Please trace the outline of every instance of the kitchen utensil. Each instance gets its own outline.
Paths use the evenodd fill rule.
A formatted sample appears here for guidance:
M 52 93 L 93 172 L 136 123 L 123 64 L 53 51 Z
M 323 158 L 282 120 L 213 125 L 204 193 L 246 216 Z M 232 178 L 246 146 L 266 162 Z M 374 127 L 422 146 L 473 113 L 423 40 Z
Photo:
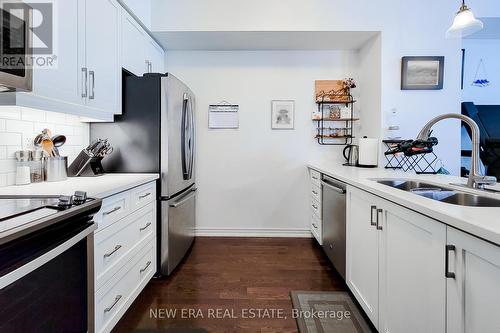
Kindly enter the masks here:
M 56 135 L 51 138 L 51 139 L 54 145 L 54 151 L 56 155 L 56 156 L 60 156 L 59 152 L 59 148 L 64 145 L 66 141 L 66 137 L 63 135 Z
M 35 137 L 33 142 L 35 147 L 41 147 L 41 142 L 44 140 L 42 139 L 46 136 L 42 133 L 40 134 L 39 134 Z
M 359 139 L 359 155 L 358 166 L 363 167 L 376 167 L 378 164 L 378 152 L 379 140 L 376 138 L 369 138 L 365 137 Z
M 53 141 L 48 138 L 44 138 L 42 141 L 41 145 L 43 150 L 46 152 L 49 157 L 54 157 L 55 155 Z
M 45 158 L 45 180 L 49 182 L 63 181 L 67 179 L 67 157 L 63 157 L 59 156 L 60 157 L 49 157 Z
M 357 166 L 359 161 L 359 146 L 350 144 L 346 146 L 343 151 L 343 155 L 347 162 L 343 165 L 350 166 Z

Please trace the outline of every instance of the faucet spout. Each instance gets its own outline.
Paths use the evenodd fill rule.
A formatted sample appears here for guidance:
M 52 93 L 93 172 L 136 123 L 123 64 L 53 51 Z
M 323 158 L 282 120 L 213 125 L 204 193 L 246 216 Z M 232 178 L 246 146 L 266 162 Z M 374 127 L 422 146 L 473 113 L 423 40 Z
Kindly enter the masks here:
M 457 119 L 461 120 L 470 127 L 472 134 L 472 148 L 471 169 L 469 175 L 467 187 L 483 189 L 485 185 L 492 185 L 496 184 L 497 179 L 494 177 L 484 175 L 480 170 L 480 133 L 478 125 L 470 118 L 461 114 L 453 113 L 448 113 L 436 117 L 430 120 L 421 130 L 417 137 L 418 140 L 427 140 L 429 137 L 431 128 L 437 123 L 445 119 Z

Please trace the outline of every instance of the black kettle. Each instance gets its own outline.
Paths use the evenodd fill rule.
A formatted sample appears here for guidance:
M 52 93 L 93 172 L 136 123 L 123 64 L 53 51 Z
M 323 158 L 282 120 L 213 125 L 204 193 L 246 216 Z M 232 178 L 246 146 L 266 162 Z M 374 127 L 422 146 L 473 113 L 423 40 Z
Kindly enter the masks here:
M 357 166 L 359 161 L 359 146 L 357 145 L 350 144 L 345 147 L 343 151 L 343 155 L 347 162 L 343 165 L 352 166 Z

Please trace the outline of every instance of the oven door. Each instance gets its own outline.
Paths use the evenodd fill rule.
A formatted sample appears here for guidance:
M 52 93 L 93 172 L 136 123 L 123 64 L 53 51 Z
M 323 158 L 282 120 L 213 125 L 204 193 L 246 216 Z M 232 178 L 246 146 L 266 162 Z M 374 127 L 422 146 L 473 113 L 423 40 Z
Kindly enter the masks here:
M 93 332 L 94 281 L 93 276 L 93 252 L 92 254 L 94 224 L 83 219 L 64 222 L 38 231 L 7 243 L 0 245 L 0 332 Z
M 0 41 L 0 92 L 11 91 L 32 91 L 33 65 L 33 53 L 32 42 L 33 34 L 31 29 L 32 25 L 32 11 L 31 7 L 21 2 L 2 2 L 0 10 L 0 22 L 1 26 Z

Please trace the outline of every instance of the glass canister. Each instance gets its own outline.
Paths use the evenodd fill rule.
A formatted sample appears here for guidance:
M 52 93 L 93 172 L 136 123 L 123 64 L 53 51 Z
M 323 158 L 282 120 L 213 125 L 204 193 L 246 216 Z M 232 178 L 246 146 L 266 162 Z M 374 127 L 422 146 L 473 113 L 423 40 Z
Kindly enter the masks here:
M 44 175 L 43 168 L 43 151 L 41 150 L 34 150 L 36 151 L 32 151 L 32 157 L 30 163 L 29 162 L 30 170 L 31 182 L 34 183 L 41 182 L 44 180 L 43 173 Z
M 16 151 L 15 156 L 17 161 L 16 164 L 16 178 L 15 185 L 23 185 L 31 183 L 30 174 L 30 166 L 29 166 L 31 158 L 31 151 L 24 150 L 22 151 Z

